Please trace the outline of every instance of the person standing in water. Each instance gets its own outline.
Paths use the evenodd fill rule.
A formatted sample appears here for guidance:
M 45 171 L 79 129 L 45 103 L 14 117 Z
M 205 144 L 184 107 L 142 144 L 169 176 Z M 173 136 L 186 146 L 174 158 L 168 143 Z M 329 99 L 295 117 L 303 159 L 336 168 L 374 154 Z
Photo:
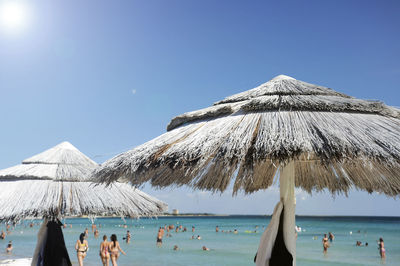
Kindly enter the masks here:
M 156 243 L 159 248 L 162 244 L 163 232 L 161 229 L 161 228 L 158 230 Z
M 112 234 L 110 240 L 111 238 L 111 242 L 109 244 L 109 248 L 111 256 L 112 265 L 115 266 L 117 266 L 117 261 L 120 255 L 120 252 L 126 255 L 126 253 L 122 250 L 118 241 L 117 240 L 117 236 L 114 234 Z
M 329 244 L 327 234 L 324 234 L 324 238 L 322 239 L 323 247 L 323 252 L 326 253 L 327 253 L 328 247 L 329 249 Z
M 75 248 L 77 252 L 77 256 L 79 264 L 79 266 L 83 266 L 83 261 L 86 256 L 88 248 L 88 243 L 86 239 L 85 238 L 85 234 L 83 233 L 81 233 L 79 239 L 76 243 Z
M 332 242 L 334 239 L 334 235 L 330 232 L 329 231 L 329 236 L 328 237 L 330 242 Z
M 127 244 L 129 244 L 131 240 L 131 234 L 129 230 L 128 229 L 126 235 L 125 239 Z
M 378 243 L 378 247 L 381 258 L 384 259 L 386 257 L 384 243 L 383 238 L 380 238 Z
M 100 247 L 100 255 L 103 265 L 104 266 L 109 266 L 109 261 L 110 257 L 109 248 L 110 243 L 107 241 L 107 237 L 105 234 L 103 237 L 103 242 L 101 242 Z
M 97 240 L 98 235 L 99 237 L 99 232 L 97 228 L 96 228 L 94 232 L 94 236 Z
M 6 248 L 6 253 L 11 254 L 13 249 L 12 242 L 13 241 L 9 241 L 9 242 Z

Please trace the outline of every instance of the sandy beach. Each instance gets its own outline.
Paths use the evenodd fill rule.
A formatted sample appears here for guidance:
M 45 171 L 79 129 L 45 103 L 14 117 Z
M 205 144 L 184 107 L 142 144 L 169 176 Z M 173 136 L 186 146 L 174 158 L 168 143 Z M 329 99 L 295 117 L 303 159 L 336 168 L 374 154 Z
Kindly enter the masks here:
M 0 265 L 9 266 L 30 266 L 31 264 L 31 258 L 23 258 L 21 259 L 12 259 L 4 260 L 0 261 Z

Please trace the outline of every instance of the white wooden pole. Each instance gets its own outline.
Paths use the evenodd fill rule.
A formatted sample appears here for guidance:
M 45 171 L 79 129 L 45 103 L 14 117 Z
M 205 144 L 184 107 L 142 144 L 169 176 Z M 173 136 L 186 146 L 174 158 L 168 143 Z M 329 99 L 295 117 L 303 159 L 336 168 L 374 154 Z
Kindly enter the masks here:
M 272 252 L 278 232 L 279 224 L 281 222 L 283 229 L 283 238 L 286 248 L 293 258 L 293 266 L 296 266 L 296 248 L 295 225 L 295 208 L 296 204 L 294 186 L 294 177 L 295 173 L 294 168 L 294 162 L 292 161 L 285 165 L 280 172 L 280 200 L 274 210 L 270 223 L 261 237 L 256 260 L 256 266 L 270 266 L 269 262 L 271 258 Z M 284 213 L 282 222 L 280 220 L 282 209 Z
M 281 201 L 284 206 L 283 232 L 284 236 L 284 240 L 286 247 L 293 257 L 293 266 L 297 265 L 296 264 L 296 247 L 295 224 L 295 208 L 296 206 L 294 184 L 295 186 L 294 177 L 295 177 L 294 162 L 290 161 L 282 170 L 280 173 L 280 195 Z

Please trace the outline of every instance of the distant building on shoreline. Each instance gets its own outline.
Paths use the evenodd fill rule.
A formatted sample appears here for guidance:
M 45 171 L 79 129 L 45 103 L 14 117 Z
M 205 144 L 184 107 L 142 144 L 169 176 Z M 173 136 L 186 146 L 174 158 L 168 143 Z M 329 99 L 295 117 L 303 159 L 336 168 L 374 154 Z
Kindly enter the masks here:
M 179 210 L 177 209 L 173 209 L 172 211 L 172 215 L 179 215 Z

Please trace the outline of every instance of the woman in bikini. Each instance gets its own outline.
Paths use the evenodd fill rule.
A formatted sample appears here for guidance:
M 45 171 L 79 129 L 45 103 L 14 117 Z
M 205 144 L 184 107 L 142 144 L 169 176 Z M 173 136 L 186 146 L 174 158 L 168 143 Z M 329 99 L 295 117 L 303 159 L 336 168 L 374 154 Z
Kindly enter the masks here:
M 378 243 L 378 247 L 380 254 L 381 258 L 384 259 L 386 257 L 384 243 L 383 238 L 380 238 Z
M 324 234 L 324 238 L 322 239 L 323 247 L 323 252 L 326 253 L 327 253 L 328 247 L 329 249 L 329 244 L 327 234 Z
M 77 252 L 77 256 L 79 264 L 79 266 L 83 266 L 83 260 L 86 256 L 88 248 L 88 243 L 86 239 L 85 241 L 85 234 L 83 233 L 81 233 L 79 239 L 76 243 L 75 248 Z
M 125 255 L 127 254 L 122 250 L 115 234 L 112 234 L 110 240 L 111 238 L 111 242 L 109 244 L 109 248 L 111 256 L 112 265 L 115 266 L 117 266 L 117 261 L 120 254 L 119 255 L 119 251 Z
M 100 247 L 100 255 L 103 265 L 104 266 L 109 266 L 110 253 L 109 252 L 109 244 L 111 244 L 107 241 L 107 237 L 105 234 L 103 237 L 103 242 L 101 242 Z

